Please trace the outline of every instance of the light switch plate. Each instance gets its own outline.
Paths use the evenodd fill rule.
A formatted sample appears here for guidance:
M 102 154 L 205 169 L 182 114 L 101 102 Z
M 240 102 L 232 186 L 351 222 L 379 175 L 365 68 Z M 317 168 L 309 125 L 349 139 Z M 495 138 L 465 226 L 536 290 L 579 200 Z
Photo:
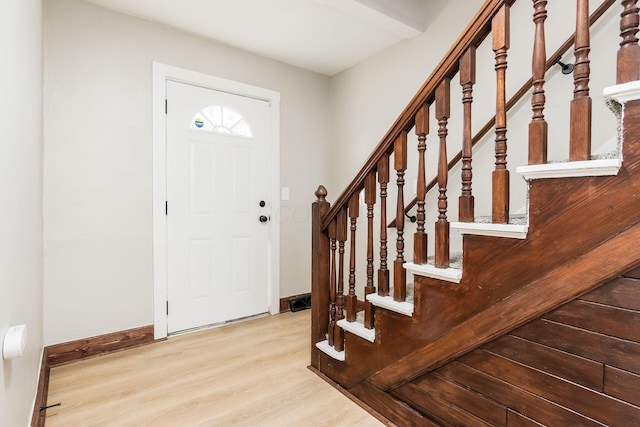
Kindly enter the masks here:
M 281 192 L 281 200 L 286 201 L 288 201 L 290 197 L 289 190 L 289 188 L 287 187 L 282 187 Z

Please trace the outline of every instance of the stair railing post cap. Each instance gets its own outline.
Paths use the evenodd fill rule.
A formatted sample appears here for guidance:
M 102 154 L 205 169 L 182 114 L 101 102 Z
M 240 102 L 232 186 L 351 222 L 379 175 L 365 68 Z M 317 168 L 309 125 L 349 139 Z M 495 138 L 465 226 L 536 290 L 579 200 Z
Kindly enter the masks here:
M 321 185 L 320 185 L 316 191 L 315 194 L 319 202 L 320 201 L 325 201 L 325 199 L 328 193 L 325 187 Z

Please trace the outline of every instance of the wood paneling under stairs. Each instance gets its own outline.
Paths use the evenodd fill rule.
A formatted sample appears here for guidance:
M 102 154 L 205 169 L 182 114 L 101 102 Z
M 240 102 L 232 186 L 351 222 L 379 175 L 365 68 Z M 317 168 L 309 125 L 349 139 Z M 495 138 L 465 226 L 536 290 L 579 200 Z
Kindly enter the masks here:
M 532 425 L 561 426 L 640 426 L 640 336 L 637 332 L 640 309 L 637 303 L 640 297 L 640 282 L 635 271 L 619 278 L 449 363 L 391 391 L 390 395 L 398 402 L 404 402 L 433 422 L 443 425 L 468 426 L 527 426 Z
M 155 426 L 186 427 L 239 426 L 381 426 L 380 422 L 306 368 L 310 357 L 308 341 L 311 310 L 286 313 L 170 338 L 165 341 L 100 357 L 51 368 L 48 404 L 61 402 L 62 406 L 48 409 L 46 427 L 65 426 Z

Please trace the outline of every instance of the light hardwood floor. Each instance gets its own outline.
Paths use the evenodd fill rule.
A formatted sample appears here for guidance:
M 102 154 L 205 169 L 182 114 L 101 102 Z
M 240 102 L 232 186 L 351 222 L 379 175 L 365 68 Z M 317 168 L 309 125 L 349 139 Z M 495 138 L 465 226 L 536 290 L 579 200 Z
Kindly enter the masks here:
M 383 426 L 380 422 L 306 368 L 309 363 L 310 310 L 281 314 L 170 338 L 166 341 L 54 368 L 51 372 L 48 399 L 48 405 L 61 402 L 63 406 L 47 410 L 46 427 L 123 426 L 207 426 Z

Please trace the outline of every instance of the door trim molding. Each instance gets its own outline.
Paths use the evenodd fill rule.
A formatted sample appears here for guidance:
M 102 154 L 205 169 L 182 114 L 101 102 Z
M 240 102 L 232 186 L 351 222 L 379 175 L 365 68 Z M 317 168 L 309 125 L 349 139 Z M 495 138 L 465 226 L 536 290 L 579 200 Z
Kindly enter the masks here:
M 169 80 L 263 100 L 270 102 L 271 122 L 272 134 L 268 143 L 270 144 L 271 186 L 270 190 L 272 209 L 272 217 L 276 217 L 280 207 L 280 93 L 266 89 L 160 63 L 153 61 L 153 104 L 152 108 L 153 124 L 153 200 L 152 208 L 153 226 L 153 304 L 154 336 L 155 340 L 167 337 L 168 321 L 166 306 L 168 299 L 167 266 L 167 224 L 165 212 L 166 190 L 166 117 L 165 113 L 166 83 Z M 268 298 L 269 312 L 276 315 L 279 311 L 280 228 L 278 221 L 272 221 L 269 234 Z

